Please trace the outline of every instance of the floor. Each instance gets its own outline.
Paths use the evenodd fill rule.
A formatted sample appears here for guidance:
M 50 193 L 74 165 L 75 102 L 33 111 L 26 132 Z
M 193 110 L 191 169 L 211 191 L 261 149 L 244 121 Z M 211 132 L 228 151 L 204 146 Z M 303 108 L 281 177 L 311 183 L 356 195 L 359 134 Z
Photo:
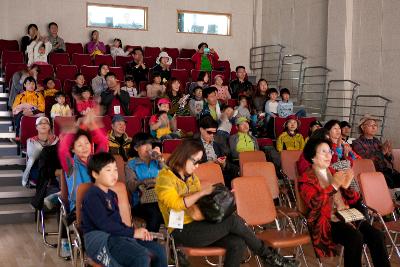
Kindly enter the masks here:
M 0 267 L 51 267 L 55 266 L 66 267 L 71 267 L 71 262 L 58 258 L 56 254 L 56 249 L 50 248 L 44 246 L 40 236 L 35 229 L 35 224 L 0 225 Z M 317 266 L 311 246 L 306 246 L 305 251 L 308 260 L 309 266 Z M 208 266 L 202 258 L 194 258 L 190 260 L 193 267 Z M 326 262 L 325 266 L 334 266 L 337 259 L 331 259 Z M 256 265 L 254 259 L 252 259 L 249 264 L 243 264 L 242 267 L 255 267 Z M 398 259 L 392 259 L 392 266 L 400 266 Z

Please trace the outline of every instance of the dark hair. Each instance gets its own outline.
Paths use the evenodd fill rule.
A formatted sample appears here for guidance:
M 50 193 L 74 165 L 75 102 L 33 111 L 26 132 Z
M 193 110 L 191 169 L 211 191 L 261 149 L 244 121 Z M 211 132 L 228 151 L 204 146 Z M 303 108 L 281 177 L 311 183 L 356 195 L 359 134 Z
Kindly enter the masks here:
M 226 109 L 231 108 L 233 109 L 234 108 L 226 104 L 222 104 L 220 107 L 221 112 L 225 111 Z
M 93 91 L 92 91 L 91 87 L 84 85 L 83 87 L 82 85 L 82 88 L 80 88 L 81 95 L 82 93 L 88 91 L 86 92 L 90 92 L 91 95 L 93 95 Z
M 100 32 L 97 30 L 93 30 L 92 32 L 91 30 L 91 34 L 90 37 L 91 35 L 91 40 L 93 40 L 93 34 L 96 32 Z
M 77 72 L 74 76 L 75 81 L 79 76 L 82 76 L 80 75 L 84 76 L 81 72 Z M 99 73 L 99 70 L 98 71 Z
M 52 77 L 48 77 L 43 80 L 43 85 L 46 86 L 49 81 L 52 80 L 55 84 L 55 79 Z
M 288 122 L 291 120 L 295 120 L 297 124 L 297 129 L 296 127 L 295 133 L 298 133 L 299 129 L 299 121 L 297 119 L 293 118 L 289 118 L 289 120 L 288 118 L 284 124 L 284 131 L 287 132 L 288 130 Z
M 143 53 L 144 53 L 142 48 L 140 47 L 136 47 L 132 50 L 132 54 L 135 54 L 137 50 L 138 51 L 141 51 L 143 55 Z
M 99 153 L 92 155 L 89 160 L 87 165 L 88 173 L 93 180 L 94 178 L 92 175 L 93 172 L 97 173 L 97 174 L 108 164 L 116 162 L 116 161 L 114 157 L 111 153 L 107 152 L 99 152 Z
M 207 115 L 200 119 L 199 123 L 199 127 L 203 129 L 214 128 L 218 128 L 218 124 L 211 116 Z
M 134 83 L 134 77 L 131 75 L 126 75 L 125 78 L 125 82 L 129 81 L 133 81 Z
M 315 138 L 311 139 L 311 137 L 306 144 L 303 151 L 304 157 L 310 164 L 314 164 L 313 163 L 312 159 L 315 157 L 318 146 L 322 144 L 326 144 L 330 146 L 328 147 L 331 147 L 331 143 L 329 140 L 325 139 L 319 139 Z
M 280 95 L 282 98 L 283 94 L 287 94 L 290 95 L 290 92 L 288 88 L 284 88 L 280 89 Z
M 156 71 L 152 73 L 152 80 L 154 83 L 154 78 L 157 77 L 161 77 L 161 73 L 157 71 Z
M 308 136 L 310 136 L 312 134 L 311 129 L 313 127 L 317 125 L 320 125 L 318 126 L 322 127 L 322 125 L 320 121 L 316 120 L 312 121 L 309 125 Z
M 123 46 L 122 43 L 121 39 L 117 38 L 116 37 L 113 41 L 113 42 L 118 41 L 119 41 L 120 45 L 119 47 L 122 47 Z
M 53 22 L 51 22 L 50 24 L 49 22 L 48 28 L 49 30 L 51 26 L 56 26 L 58 29 L 58 27 L 57 23 Z
M 180 84 L 181 83 L 179 79 L 172 77 L 174 78 L 172 78 L 167 82 L 166 91 L 167 96 L 171 99 L 173 97 L 172 88 L 172 84 L 176 82 L 177 80 Z M 176 95 L 180 97 L 182 94 L 183 93 L 179 90 Z
M 65 98 L 66 96 L 64 92 L 60 91 L 58 91 L 57 93 L 56 91 L 54 98 L 56 99 L 61 96 Z
M 203 151 L 203 148 L 202 143 L 194 139 L 186 139 L 176 148 L 169 158 L 166 163 L 170 168 L 173 172 L 178 173 L 180 170 L 185 169 L 186 163 L 189 158 L 195 154 L 201 151 Z
M 31 66 L 27 67 L 27 71 L 28 69 L 31 70 L 36 68 L 38 73 L 40 73 L 40 66 L 37 64 L 32 64 Z
M 204 45 L 206 45 L 207 49 L 208 48 L 208 44 L 204 42 L 202 42 L 198 45 L 198 49 L 202 49 L 200 48 Z
M 207 71 L 200 71 L 197 78 L 197 81 L 204 81 L 205 76 L 208 75 L 209 75 Z
M 274 93 L 279 94 L 276 88 L 269 88 L 267 92 L 267 94 L 269 97 L 271 93 Z
M 312 139 L 324 139 L 330 141 L 329 136 L 328 138 L 329 132 L 329 131 L 324 128 L 320 128 L 311 133 L 311 135 L 309 135 L 309 140 Z
M 342 128 L 347 127 L 352 128 L 349 122 L 345 121 L 341 121 L 339 125 L 341 129 Z
M 210 86 L 212 87 L 209 87 L 203 88 L 202 94 L 204 99 L 207 99 L 210 94 L 214 92 L 216 93 L 218 91 L 216 87 Z
M 105 80 L 107 80 L 107 78 L 112 76 L 115 77 L 116 77 L 116 74 L 115 73 L 110 71 L 111 72 L 108 72 L 105 76 Z
M 265 82 L 267 83 L 267 88 L 268 89 L 268 83 L 266 79 L 261 78 L 261 79 L 258 80 L 255 94 L 253 95 L 256 96 L 261 96 L 260 85 L 260 83 L 264 81 Z M 266 95 L 268 95 L 268 91 L 269 90 L 267 90 Z
M 24 91 L 26 90 L 25 83 L 28 82 L 34 82 L 35 86 L 35 90 L 37 87 L 37 83 L 34 77 L 30 76 L 29 76 L 25 78 L 23 83 L 23 87 Z
M 245 70 L 245 67 L 241 65 L 237 66 L 235 69 L 235 71 L 238 72 L 238 70 L 242 68 L 243 69 Z
M 154 141 L 154 139 L 150 134 L 142 132 L 139 132 L 133 136 L 132 141 L 130 145 L 129 151 L 128 153 L 129 157 L 138 157 L 138 154 L 135 148 L 137 148 L 143 145 L 148 144 L 152 144 Z
M 73 150 L 75 142 L 82 136 L 84 136 L 88 139 L 89 143 L 92 143 L 92 138 L 90 133 L 89 132 L 82 129 L 77 129 L 79 130 L 75 133 L 73 142 L 71 144 L 70 149 L 70 153 L 73 154 Z
M 105 66 L 109 67 L 108 64 L 105 64 L 103 63 L 99 65 L 98 69 L 98 73 L 97 73 L 100 77 L 101 75 L 101 70 L 103 66 Z
M 242 99 L 245 99 L 248 103 L 249 101 L 249 100 L 246 95 L 240 95 L 238 99 L 239 103 Z
M 36 28 L 36 30 L 38 30 L 38 26 L 35 24 L 29 24 L 27 29 L 27 33 L 29 34 L 29 30 L 32 28 Z
M 203 87 L 199 86 L 195 86 L 193 90 L 193 95 L 197 89 L 201 89 L 203 92 Z
M 324 128 L 328 131 L 330 131 L 335 124 L 336 126 L 336 124 L 340 126 L 340 121 L 336 120 L 329 120 L 324 126 Z

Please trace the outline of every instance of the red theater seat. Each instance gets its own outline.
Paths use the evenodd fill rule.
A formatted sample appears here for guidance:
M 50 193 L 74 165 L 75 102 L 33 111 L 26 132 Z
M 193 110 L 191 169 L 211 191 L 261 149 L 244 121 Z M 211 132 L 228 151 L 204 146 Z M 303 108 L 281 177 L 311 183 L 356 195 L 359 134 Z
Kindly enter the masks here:
M 92 66 L 92 59 L 89 54 L 80 54 L 74 53 L 73 55 L 72 53 L 72 58 L 71 63 L 79 68 L 84 65 L 90 66 L 91 64 Z
M 164 140 L 162 143 L 162 152 L 165 153 L 173 153 L 173 152 L 176 148 L 178 146 L 182 143 L 182 139 L 167 139 L 169 140 Z
M 73 80 L 75 79 L 75 75 L 78 71 L 78 67 L 75 65 L 58 65 L 56 68 L 56 76 L 63 84 L 65 80 Z
M 67 42 L 65 43 L 66 47 L 66 51 L 69 55 L 71 59 L 73 57 L 71 56 L 75 53 L 79 54 L 83 54 L 83 45 L 80 43 L 69 43 Z

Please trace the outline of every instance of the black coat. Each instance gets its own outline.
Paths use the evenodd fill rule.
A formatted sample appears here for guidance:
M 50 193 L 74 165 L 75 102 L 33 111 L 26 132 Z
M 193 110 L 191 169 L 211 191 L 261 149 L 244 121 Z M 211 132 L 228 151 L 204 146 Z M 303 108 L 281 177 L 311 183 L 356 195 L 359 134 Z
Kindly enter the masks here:
M 112 90 L 108 89 L 108 90 L 102 92 L 101 95 L 101 105 L 104 106 L 105 110 L 104 114 L 108 114 L 107 113 L 114 97 L 118 98 L 119 101 L 122 109 L 125 114 L 126 115 L 130 115 L 129 105 L 130 101 L 130 97 L 128 92 L 121 90 L 120 89 L 120 94 L 114 95 L 114 93 Z

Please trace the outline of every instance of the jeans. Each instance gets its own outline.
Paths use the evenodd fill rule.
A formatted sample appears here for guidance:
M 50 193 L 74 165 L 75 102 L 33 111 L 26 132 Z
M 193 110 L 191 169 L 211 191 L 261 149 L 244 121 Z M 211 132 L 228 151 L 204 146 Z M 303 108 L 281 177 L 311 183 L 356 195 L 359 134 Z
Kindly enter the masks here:
M 159 232 L 160 225 L 164 223 L 163 218 L 161 213 L 157 202 L 153 203 L 140 204 L 133 207 L 133 215 L 144 219 L 146 223 L 146 228 L 148 231 L 155 232 Z
M 108 248 L 111 255 L 119 264 L 125 267 L 147 266 L 156 267 L 163 267 L 167 266 L 167 259 L 166 255 L 165 250 L 161 245 L 153 241 L 147 241 L 137 240 L 133 238 L 121 236 L 110 236 L 108 240 Z
M 331 222 L 331 230 L 333 242 L 340 244 L 344 246 L 344 267 L 361 267 L 362 248 L 364 243 L 366 243 L 370 252 L 373 264 L 376 267 L 389 267 L 390 263 L 388 259 L 388 255 L 384 239 L 384 234 L 380 231 L 372 226 L 367 221 L 362 221 L 357 229 L 351 225 L 343 222 Z
M 270 252 L 268 248 L 264 246 L 263 242 L 261 240 L 257 239 L 253 232 L 246 226 L 243 219 L 236 215 L 231 215 L 220 223 L 211 223 L 204 221 L 195 221 L 189 224 L 185 224 L 182 230 L 176 228 L 172 233 L 176 244 L 191 247 L 202 247 L 213 246 L 222 247 L 226 249 L 224 266 L 235 267 L 239 267 L 244 253 L 247 246 L 256 254 L 260 256 L 264 256 Z

